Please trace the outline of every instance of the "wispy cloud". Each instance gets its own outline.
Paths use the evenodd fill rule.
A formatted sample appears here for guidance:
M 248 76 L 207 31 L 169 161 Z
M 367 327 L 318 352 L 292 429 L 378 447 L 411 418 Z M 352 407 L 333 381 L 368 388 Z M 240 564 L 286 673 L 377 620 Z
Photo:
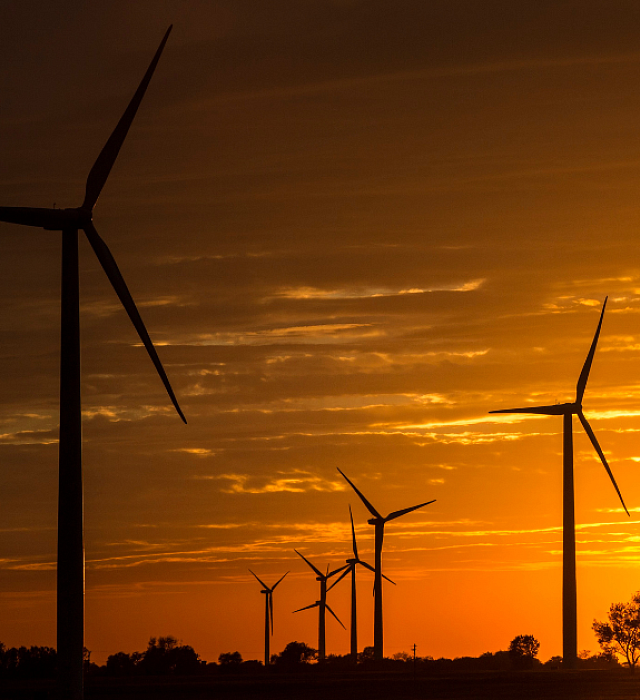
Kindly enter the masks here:
M 386 288 L 382 287 L 323 289 L 312 287 L 283 288 L 276 292 L 274 296 L 285 298 L 302 300 L 307 299 L 357 299 L 385 297 L 442 292 L 468 292 L 478 290 L 484 283 L 485 279 L 477 279 L 463 283 L 456 283 L 426 287 L 400 288 Z
M 331 324 L 321 323 L 315 324 L 292 326 L 286 326 L 255 331 L 237 332 L 224 332 L 209 334 L 200 334 L 192 338 L 179 341 L 182 345 L 207 346 L 262 345 L 279 344 L 285 342 L 289 344 L 317 344 L 338 342 L 351 342 L 365 338 L 370 338 L 381 335 L 382 331 L 375 328 L 371 323 L 351 323 Z
M 49 445 L 58 443 L 58 438 L 53 435 L 51 430 L 43 430 L 39 431 L 23 431 L 12 433 L 6 433 L 0 434 L 0 444 L 23 445 Z
M 216 453 L 214 450 L 206 448 L 180 448 L 173 450 L 175 452 L 184 453 L 198 457 L 210 457 L 215 455 Z
M 278 472 L 279 476 L 265 479 L 260 484 L 258 478 L 247 474 L 235 474 L 201 475 L 192 478 L 210 480 L 220 480 L 228 482 L 221 490 L 226 493 L 255 494 L 282 492 L 302 493 L 310 491 L 342 491 L 346 489 L 343 483 L 337 480 L 329 480 L 308 472 L 296 470 L 291 472 Z

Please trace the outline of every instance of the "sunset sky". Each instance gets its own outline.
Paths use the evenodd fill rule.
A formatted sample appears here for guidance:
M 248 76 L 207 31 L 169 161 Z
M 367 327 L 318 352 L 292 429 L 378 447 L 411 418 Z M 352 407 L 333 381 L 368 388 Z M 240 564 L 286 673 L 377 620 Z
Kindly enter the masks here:
M 504 649 L 516 634 L 535 634 L 543 660 L 561 652 L 561 418 L 487 414 L 493 409 L 571 401 L 605 296 L 610 298 L 583 405 L 632 515 L 629 519 L 587 438 L 574 420 L 578 570 L 578 649 L 599 650 L 590 624 L 640 587 L 640 7 L 636 0 L 161 0 L 62 2 L 0 1 L 0 206 L 79 206 L 87 174 L 145 71 L 169 23 L 175 25 L 142 106 L 94 212 L 94 222 L 120 265 L 189 422 L 183 426 L 88 244 L 80 242 L 86 554 L 86 644 L 99 664 L 116 651 L 144 650 L 150 636 L 173 634 L 209 660 L 238 649 L 244 658 L 263 658 L 263 597 L 249 567 L 269 585 L 291 571 L 275 593 L 274 653 L 294 639 L 317 647 L 317 613 L 292 611 L 317 600 L 317 583 L 293 547 L 322 568 L 339 566 L 350 553 L 349 503 L 353 507 L 361 556 L 373 564 L 373 534 L 365 509 L 336 470 L 341 468 L 383 514 L 429 500 L 436 503 L 387 525 L 383 564 L 398 586 L 384 585 L 386 656 L 416 645 L 418 656 L 460 656 Z M 60 248 L 61 234 L 0 223 L 0 639 L 6 646 L 55 644 L 55 614 Z M 360 572 L 360 648 L 372 644 L 372 574 Z M 328 619 L 327 653 L 348 653 L 350 635 Z M 348 624 L 350 591 L 346 581 L 328 594 L 332 609 Z

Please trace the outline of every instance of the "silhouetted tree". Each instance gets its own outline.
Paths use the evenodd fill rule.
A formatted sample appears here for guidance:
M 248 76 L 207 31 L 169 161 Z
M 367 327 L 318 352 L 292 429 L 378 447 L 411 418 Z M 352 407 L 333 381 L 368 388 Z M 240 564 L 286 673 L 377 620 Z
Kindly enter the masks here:
M 581 656 L 579 653 L 578 668 L 597 669 L 613 669 L 621 667 L 615 654 L 606 652 L 598 654 L 590 655 L 588 651 Z
M 142 655 L 137 652 L 130 654 L 123 652 L 116 652 L 118 653 L 108 656 L 106 664 L 107 674 L 111 676 L 131 676 L 137 671 L 137 665 L 142 657 Z
M 317 650 L 304 643 L 294 641 L 287 644 L 283 651 L 271 659 L 278 665 L 292 667 L 298 666 L 309 663 L 317 657 Z
M 563 658 L 562 656 L 557 655 L 553 656 L 544 663 L 545 668 L 559 669 L 562 666 Z
M 240 669 L 241 673 L 256 673 L 260 671 L 264 668 L 263 662 L 255 659 L 251 659 L 242 662 Z
M 540 644 L 533 635 L 518 635 L 510 642 L 509 649 L 509 653 L 513 666 L 518 669 L 532 668 L 539 650 Z
M 605 653 L 619 655 L 625 659 L 625 663 L 633 670 L 640 659 L 640 591 L 635 593 L 629 603 L 616 603 L 611 605 L 608 615 L 608 621 L 602 622 L 594 620 L 592 626 L 599 644 Z
M 218 658 L 218 663 L 222 666 L 229 667 L 233 667 L 238 666 L 243 663 L 242 655 L 237 651 L 233 652 L 229 652 L 221 653 Z
M 189 675 L 197 673 L 202 667 L 197 653 L 188 645 L 179 645 L 176 637 L 168 636 L 166 637 L 150 638 L 148 646 L 141 659 L 136 665 L 143 674 L 150 675 Z
M 358 663 L 367 663 L 375 661 L 374 652 L 374 646 L 367 646 L 369 647 L 364 647 L 363 651 L 359 653 L 357 659 Z
M 50 647 L 42 646 L 11 648 L 7 649 L 4 645 L 0 643 L 0 676 L 7 678 L 30 679 L 42 679 L 56 677 L 56 650 Z

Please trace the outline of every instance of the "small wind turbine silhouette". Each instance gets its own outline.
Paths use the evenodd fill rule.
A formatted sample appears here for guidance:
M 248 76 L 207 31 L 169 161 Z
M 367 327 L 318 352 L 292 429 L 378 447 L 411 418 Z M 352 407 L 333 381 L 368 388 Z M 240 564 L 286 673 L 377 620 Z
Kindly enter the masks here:
M 356 568 L 358 563 L 375 574 L 375 569 L 369 564 L 359 558 L 358 554 L 354 523 L 350 504 L 349 506 L 352 534 L 353 557 L 346 560 L 347 566 L 338 578 L 327 590 L 327 593 L 340 582 L 347 574 L 351 573 L 351 628 L 350 651 L 352 663 L 356 663 L 357 659 L 357 609 L 356 586 Z M 383 576 L 386 580 L 395 585 L 391 579 L 384 575 Z
M 383 625 L 382 602 L 382 578 L 381 559 L 384 534 L 384 527 L 386 523 L 434 502 L 433 500 L 391 513 L 385 517 L 381 515 L 341 470 L 337 468 L 339 472 L 351 486 L 369 511 L 374 517 L 368 520 L 369 524 L 374 525 L 375 531 L 375 570 L 374 593 L 375 598 L 374 605 L 374 660 L 383 660 Z
M 294 549 L 294 550 L 307 564 L 316 574 L 316 580 L 320 582 L 320 599 L 314 603 L 294 611 L 294 613 L 318 607 L 319 611 L 318 652 L 319 660 L 324 660 L 326 655 L 325 615 L 325 610 L 328 610 L 343 628 L 346 629 L 343 624 L 335 613 L 330 607 L 326 601 L 327 591 L 327 580 L 347 567 L 341 567 L 329 573 L 329 564 L 327 567 L 327 572 L 325 575 L 318 569 L 305 557 L 301 553 Z
M 84 588 L 83 501 L 81 451 L 82 445 L 81 422 L 79 305 L 78 254 L 78 230 L 83 229 L 94 252 L 133 324 L 157 371 L 171 400 L 182 420 L 186 422 L 165 372 L 125 282 L 109 249 L 92 224 L 92 212 L 113 166 L 153 74 L 171 30 L 170 26 L 132 99 L 91 169 L 87 178 L 84 202 L 80 207 L 63 209 L 52 208 L 0 207 L 0 221 L 62 232 L 61 331 L 58 528 L 57 605 L 58 688 L 60 697 L 66 700 L 81 700 L 83 696 Z
M 570 668 L 576 667 L 577 659 L 577 607 L 574 496 L 572 416 L 577 415 L 604 467 L 614 487 L 626 513 L 629 514 L 617 484 L 596 437 L 582 410 L 582 402 L 590 372 L 600 333 L 608 297 L 604 301 L 598 325 L 589 351 L 577 383 L 575 402 L 547 406 L 527 407 L 489 411 L 493 414 L 512 413 L 525 413 L 563 416 L 563 664 Z
M 262 594 L 265 594 L 265 659 L 264 663 L 265 667 L 270 664 L 270 635 L 273 635 L 273 591 L 286 576 L 289 572 L 285 573 L 270 589 L 252 570 L 248 569 L 263 587 Z

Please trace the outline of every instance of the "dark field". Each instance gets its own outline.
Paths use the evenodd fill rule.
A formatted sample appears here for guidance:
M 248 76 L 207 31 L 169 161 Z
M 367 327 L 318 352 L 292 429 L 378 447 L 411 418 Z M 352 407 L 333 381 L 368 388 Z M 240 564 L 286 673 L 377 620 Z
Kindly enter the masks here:
M 96 679 L 86 686 L 86 700 L 228 700 L 281 700 L 290 698 L 304 700 L 415 700 L 452 700 L 456 698 L 479 700 L 562 700 L 566 699 L 595 700 L 640 700 L 640 673 L 634 675 L 626 671 L 552 671 L 510 672 L 488 671 L 450 674 L 419 675 L 416 679 L 407 674 L 377 674 L 329 675 L 310 673 L 271 676 L 152 679 Z M 41 700 L 54 698 L 50 682 L 14 683 L 0 685 L 0 698 L 8 700 Z

